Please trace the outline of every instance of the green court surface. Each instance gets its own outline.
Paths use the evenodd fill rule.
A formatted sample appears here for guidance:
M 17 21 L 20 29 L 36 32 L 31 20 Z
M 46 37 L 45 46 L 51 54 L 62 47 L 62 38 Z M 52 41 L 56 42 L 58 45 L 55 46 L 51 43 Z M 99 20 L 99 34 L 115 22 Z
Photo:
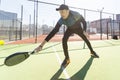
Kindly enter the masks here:
M 104 40 L 100 41 L 90 41 L 94 49 L 100 57 L 99 59 L 97 58 L 92 58 L 89 53 L 89 48 L 88 50 L 87 45 L 84 50 L 83 47 L 84 42 L 80 41 L 68 42 L 70 59 L 71 59 L 71 62 L 64 70 L 60 69 L 60 65 L 63 60 L 64 60 L 64 56 L 62 48 L 62 43 L 60 42 L 50 42 L 45 45 L 43 49 L 40 53 L 39 55 L 31 55 L 28 59 L 21 63 L 17 65 L 9 67 L 4 65 L 5 66 L 0 66 L 0 79 L 3 80 L 120 80 L 120 62 L 119 64 L 120 58 L 120 40 Z M 5 57 L 6 57 L 11 54 L 16 52 L 31 51 L 39 45 L 40 44 L 21 44 L 17 45 L 8 45 L 0 46 L 0 64 L 3 64 Z

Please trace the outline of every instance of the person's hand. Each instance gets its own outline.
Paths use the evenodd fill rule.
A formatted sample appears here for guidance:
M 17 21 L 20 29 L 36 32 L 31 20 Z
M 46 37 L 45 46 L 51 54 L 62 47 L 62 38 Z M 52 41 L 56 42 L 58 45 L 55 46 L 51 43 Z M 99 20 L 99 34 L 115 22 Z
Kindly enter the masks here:
M 89 37 L 88 33 L 84 31 L 83 33 L 88 39 Z
M 47 41 L 45 39 L 38 47 L 34 49 L 34 52 L 37 53 L 42 50 L 43 47 Z
M 42 47 L 41 45 L 39 46 L 37 48 L 36 47 L 34 51 L 36 52 L 34 53 L 37 53 L 42 50 L 43 45 Z

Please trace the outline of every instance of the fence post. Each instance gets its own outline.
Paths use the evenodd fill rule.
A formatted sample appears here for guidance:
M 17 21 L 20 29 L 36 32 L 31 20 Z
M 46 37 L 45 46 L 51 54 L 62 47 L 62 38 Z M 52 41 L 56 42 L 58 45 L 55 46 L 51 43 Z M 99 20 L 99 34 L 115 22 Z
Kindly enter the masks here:
M 101 36 L 100 34 L 100 38 L 102 41 L 102 13 L 104 9 L 103 7 L 100 11 L 100 32 Z
M 119 23 L 119 40 L 120 38 L 120 21 Z
M 29 37 L 30 39 L 31 31 L 31 15 L 29 15 Z
M 37 43 L 37 34 L 38 22 L 38 0 L 37 0 L 36 5 L 36 29 L 35 30 L 36 34 L 35 39 L 35 43 Z
M 114 13 L 113 15 L 113 37 L 115 35 L 114 28 L 114 21 L 115 23 L 114 17 Z
M 20 27 L 20 40 L 22 40 L 22 26 L 23 14 L 23 4 L 21 7 L 21 16 Z
M 109 34 L 108 29 L 108 21 L 107 23 L 107 41 L 109 38 L 108 32 Z

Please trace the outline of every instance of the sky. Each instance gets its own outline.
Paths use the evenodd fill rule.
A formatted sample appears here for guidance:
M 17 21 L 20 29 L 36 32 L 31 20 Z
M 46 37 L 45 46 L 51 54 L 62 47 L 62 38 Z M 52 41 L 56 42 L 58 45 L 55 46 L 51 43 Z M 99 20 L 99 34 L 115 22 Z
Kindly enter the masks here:
M 107 12 L 116 14 L 120 14 L 120 8 L 119 6 L 120 0 L 65 0 L 65 4 L 68 4 L 66 5 L 76 7 L 83 8 L 93 10 L 100 11 L 104 6 L 103 12 Z M 0 9 L 1 10 L 7 11 L 10 12 L 16 13 L 18 14 L 18 18 L 20 18 L 21 14 L 21 5 L 23 5 L 23 24 L 29 24 L 29 17 L 31 14 L 31 23 L 33 23 L 33 18 L 34 14 L 33 16 L 34 10 L 34 3 L 32 1 L 24 0 L 1 0 Z M 46 24 L 51 25 L 49 26 L 54 26 L 56 22 L 57 22 L 60 17 L 59 12 L 55 11 L 55 9 L 59 6 L 55 6 L 46 4 L 39 3 L 38 12 L 38 23 L 39 25 Z M 100 13 L 96 12 L 92 12 L 88 11 L 86 13 L 86 17 L 85 17 L 87 21 L 91 21 L 96 20 L 100 18 Z M 64 0 L 38 0 L 41 1 L 48 2 L 58 4 L 63 4 L 64 2 Z M 104 14 L 103 13 L 102 18 L 107 18 L 111 17 L 112 19 L 113 15 L 109 14 Z M 83 10 L 73 9 L 71 8 L 69 9 L 77 11 L 84 16 L 84 12 Z

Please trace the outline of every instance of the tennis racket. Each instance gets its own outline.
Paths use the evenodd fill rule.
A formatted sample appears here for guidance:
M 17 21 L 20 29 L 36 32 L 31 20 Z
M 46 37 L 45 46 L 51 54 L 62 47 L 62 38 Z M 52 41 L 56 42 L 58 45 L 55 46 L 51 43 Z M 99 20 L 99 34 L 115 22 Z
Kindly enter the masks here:
M 18 64 L 22 62 L 28 58 L 31 54 L 36 53 L 33 51 L 31 52 L 17 52 L 13 54 L 12 54 L 5 58 L 7 59 L 4 60 L 4 64 L 1 65 L 12 66 L 13 66 Z
M 34 54 L 36 51 L 32 51 L 30 52 L 17 52 L 12 54 L 5 58 L 4 63 L 0 65 L 1 66 L 5 66 L 3 65 L 9 66 L 13 66 L 18 64 L 22 62 L 27 59 L 30 55 Z M 41 50 L 45 50 L 52 47 L 53 46 L 61 44 L 62 43 L 59 43 L 52 45 Z

